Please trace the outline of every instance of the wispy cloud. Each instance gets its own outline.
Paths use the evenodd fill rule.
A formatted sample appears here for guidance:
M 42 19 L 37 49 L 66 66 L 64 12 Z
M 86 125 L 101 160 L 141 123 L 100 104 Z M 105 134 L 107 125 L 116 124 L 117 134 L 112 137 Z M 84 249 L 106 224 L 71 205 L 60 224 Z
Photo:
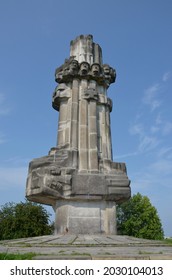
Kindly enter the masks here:
M 139 155 L 138 154 L 138 152 L 136 151 L 134 152 L 128 153 L 120 155 L 114 155 L 115 160 L 116 159 L 120 159 L 130 157 Z
M 134 135 L 138 140 L 138 144 L 136 147 L 134 152 L 130 152 L 123 155 L 116 156 L 118 158 L 123 158 L 131 156 L 135 156 L 144 153 L 148 153 L 153 151 L 158 152 L 165 138 L 172 133 L 172 121 L 164 118 L 162 107 L 163 102 L 162 102 L 164 94 L 165 88 L 163 85 L 162 80 L 167 81 L 171 76 L 171 72 L 166 72 L 163 76 L 161 81 L 157 82 L 146 89 L 143 93 L 143 97 L 141 100 L 141 105 L 137 114 L 136 112 L 135 120 L 130 124 L 129 131 L 130 135 Z M 145 112 L 145 106 L 151 110 Z M 154 114 L 151 113 L 154 112 Z
M 132 135 L 137 135 L 142 136 L 144 133 L 144 127 L 142 123 L 137 122 L 135 123 L 134 124 L 130 126 L 129 131 Z
M 156 126 L 151 126 L 151 127 L 146 129 L 146 128 L 143 123 L 139 122 L 137 119 L 135 123 L 130 125 L 129 129 L 129 133 L 134 136 L 137 136 L 138 138 L 138 144 L 135 148 L 135 151 L 120 155 L 114 157 L 119 159 L 134 156 L 136 156 L 144 153 L 144 154 L 148 153 L 156 148 L 157 148 L 161 141 L 157 135 L 155 134 L 158 132 L 159 128 Z
M 154 132 L 155 130 L 158 131 L 159 131 L 162 136 L 166 136 L 172 133 L 172 122 L 163 118 L 161 113 L 157 113 L 159 114 L 156 116 L 155 122 L 153 128 Z
M 165 156 L 168 160 L 169 158 L 172 159 L 172 146 L 170 147 L 164 147 L 160 148 L 157 154 L 158 158 L 165 158 Z
M 143 153 L 146 152 L 151 151 L 156 148 L 159 144 L 160 141 L 155 137 L 150 136 L 146 135 L 145 135 L 140 139 L 139 150 L 139 151 Z
M 153 135 L 154 134 L 150 132 L 148 133 L 145 129 L 143 123 L 136 123 L 132 125 L 131 125 L 129 129 L 129 132 L 133 135 L 137 135 L 139 138 L 139 144 L 137 149 L 138 153 L 148 152 L 149 151 L 155 148 L 159 143 L 159 141 L 157 137 Z
M 143 96 L 142 102 L 147 105 L 150 106 L 151 112 L 152 112 L 159 107 L 160 107 L 161 103 L 161 101 L 158 97 L 158 94 L 161 88 L 159 83 L 155 84 L 146 89 L 144 93 L 144 98 Z
M 140 192 L 144 195 L 147 195 L 157 206 L 164 220 L 171 211 L 171 198 L 172 172 L 172 147 L 171 143 L 172 127 L 172 119 L 170 119 L 171 114 L 169 106 L 166 106 L 166 102 L 170 100 L 168 95 L 170 92 L 169 88 L 170 84 L 166 82 L 172 77 L 170 72 L 165 72 L 161 80 L 147 88 L 143 93 L 143 97 L 141 100 L 139 109 L 129 127 L 129 132 L 131 136 L 131 143 L 133 138 L 134 146 L 133 150 L 127 152 L 123 155 L 120 155 L 116 158 L 125 158 L 133 156 L 132 160 L 128 161 L 127 167 L 129 172 L 129 177 L 131 181 L 131 187 L 132 193 Z M 166 224 L 169 224 L 169 216 Z M 166 227 L 164 222 L 164 231 Z M 165 205 L 162 201 L 166 201 Z M 166 211 L 164 211 L 164 207 L 166 207 Z
M 170 133 L 171 135 L 172 129 L 172 122 L 166 121 L 164 122 L 164 126 L 162 130 L 162 134 L 165 136 L 169 135 Z
M 163 83 L 164 82 L 167 82 L 172 76 L 172 72 L 168 71 L 169 72 L 165 72 L 162 78 Z

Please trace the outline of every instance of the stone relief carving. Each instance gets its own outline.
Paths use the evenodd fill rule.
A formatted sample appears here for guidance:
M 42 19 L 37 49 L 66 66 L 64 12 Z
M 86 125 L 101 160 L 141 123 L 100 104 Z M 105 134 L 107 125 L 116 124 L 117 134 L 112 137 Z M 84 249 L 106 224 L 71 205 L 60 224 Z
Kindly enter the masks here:
M 72 179 L 71 170 L 63 168 L 63 171 L 60 167 L 52 166 L 52 163 L 49 167 L 39 168 L 33 169 L 31 173 L 30 172 L 30 177 L 28 181 L 30 181 L 30 183 L 28 182 L 30 190 L 31 189 L 37 191 L 41 190 L 42 188 L 46 188 L 54 190 L 56 192 L 56 196 L 57 198 L 66 195 L 66 187 L 69 193 L 70 190 L 71 192 L 71 181 Z
M 111 83 L 115 82 L 116 78 L 116 73 L 115 69 L 114 69 L 107 64 L 105 64 L 102 66 L 104 75 L 105 81 L 109 86 L 110 84 Z
M 92 100 L 90 99 L 95 100 L 97 101 L 98 99 L 98 93 L 95 89 L 91 88 L 87 88 L 89 89 L 85 89 L 83 94 L 82 95 L 83 99 Z
M 83 76 L 87 75 L 88 74 L 90 70 L 90 66 L 89 63 L 86 62 L 82 62 L 80 65 L 80 70 L 79 74 Z
M 72 60 L 69 65 L 69 73 L 72 75 L 76 75 L 78 73 L 79 69 L 79 65 L 77 60 Z
M 60 83 L 55 89 L 54 93 L 53 94 L 52 100 L 53 108 L 59 111 L 60 102 L 63 100 L 68 99 L 71 97 L 71 88 L 69 87 L 64 83 Z
M 92 77 L 96 77 L 99 76 L 101 72 L 101 68 L 99 64 L 97 63 L 95 63 L 91 65 L 91 74 L 94 76 Z
M 55 79 L 57 83 L 69 82 L 73 80 L 74 76 L 79 79 L 85 78 L 88 80 L 92 80 L 90 79 L 96 80 L 99 84 L 103 84 L 107 86 L 108 86 L 112 83 L 115 82 L 116 74 L 116 70 L 111 67 L 107 64 L 102 65 L 102 66 L 98 63 L 94 63 L 90 65 L 88 62 L 84 61 L 80 63 L 76 60 L 72 58 L 66 60 L 64 64 L 55 70 Z

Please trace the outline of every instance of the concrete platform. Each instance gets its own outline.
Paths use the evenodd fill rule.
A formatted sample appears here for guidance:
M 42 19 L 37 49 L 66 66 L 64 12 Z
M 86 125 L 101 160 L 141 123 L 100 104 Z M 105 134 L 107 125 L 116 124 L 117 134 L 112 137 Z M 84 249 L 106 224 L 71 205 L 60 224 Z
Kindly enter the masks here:
M 20 253 L 20 254 L 29 252 L 36 253 L 36 257 L 33 259 L 42 259 L 46 260 L 51 259 L 87 259 L 98 260 L 103 259 L 110 260 L 117 259 L 121 260 L 122 259 L 159 260 L 164 259 L 168 260 L 172 260 L 172 246 L 168 245 L 163 241 L 158 241 L 142 239 L 132 237 L 128 236 L 110 235 L 70 235 L 66 234 L 64 235 L 53 235 L 29 238 L 26 238 L 11 240 L 0 241 L 0 252 L 13 253 Z

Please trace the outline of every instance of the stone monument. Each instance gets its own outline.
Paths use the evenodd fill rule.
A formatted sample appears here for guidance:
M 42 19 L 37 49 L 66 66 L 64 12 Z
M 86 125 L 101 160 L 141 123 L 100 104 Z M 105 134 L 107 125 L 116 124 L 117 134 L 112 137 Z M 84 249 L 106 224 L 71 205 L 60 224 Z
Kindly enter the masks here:
M 51 149 L 48 155 L 34 160 L 30 162 L 26 191 L 26 196 L 29 200 L 45 204 L 52 206 L 56 214 L 55 223 L 55 233 L 58 234 L 116 234 L 116 203 L 120 203 L 130 198 L 130 182 L 127 176 L 126 167 L 125 163 L 113 162 L 112 155 L 110 116 L 112 109 L 112 100 L 107 97 L 107 90 L 111 83 L 115 82 L 116 74 L 115 70 L 107 64 L 103 64 L 102 57 L 102 51 L 99 45 L 93 42 L 93 35 L 82 35 L 71 41 L 70 48 L 70 58 L 65 60 L 64 64 L 57 68 L 55 72 L 55 80 L 58 84 L 53 94 L 52 101 L 53 108 L 59 112 L 58 130 L 57 139 L 57 145 Z

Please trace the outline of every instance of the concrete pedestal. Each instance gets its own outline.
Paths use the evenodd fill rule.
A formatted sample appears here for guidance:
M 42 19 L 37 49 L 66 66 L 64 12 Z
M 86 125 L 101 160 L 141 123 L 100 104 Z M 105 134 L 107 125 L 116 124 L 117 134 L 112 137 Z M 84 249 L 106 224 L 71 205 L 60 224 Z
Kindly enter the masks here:
M 117 234 L 116 227 L 116 206 L 115 202 L 109 201 L 74 201 L 58 200 L 54 208 L 56 214 L 55 225 L 55 234 L 62 234 L 66 233 L 73 234 Z

